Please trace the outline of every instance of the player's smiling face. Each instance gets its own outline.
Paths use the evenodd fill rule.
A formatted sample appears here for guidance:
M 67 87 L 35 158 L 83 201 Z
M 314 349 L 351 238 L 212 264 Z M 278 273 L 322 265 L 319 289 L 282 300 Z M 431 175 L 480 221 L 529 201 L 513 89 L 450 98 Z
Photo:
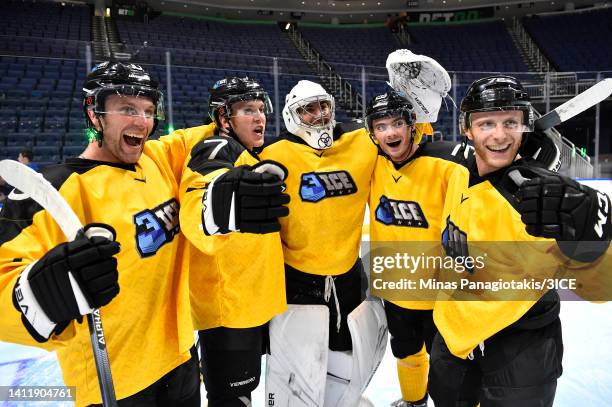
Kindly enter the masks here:
M 522 125 L 523 113 L 520 111 L 495 111 L 493 112 L 476 112 L 470 114 L 470 127 L 466 132 L 467 136 L 474 144 L 476 160 L 479 175 L 485 175 L 492 172 L 509 165 L 516 159 L 522 140 Z
M 416 147 L 413 143 L 411 137 L 413 130 L 413 126 L 408 125 L 406 119 L 402 116 L 391 116 L 373 120 L 372 125 L 374 136 L 382 150 L 395 162 L 402 162 L 411 156 Z
M 99 121 L 95 120 L 96 128 L 100 131 L 100 123 L 103 130 L 103 141 L 102 146 L 96 159 L 107 162 L 132 164 L 138 161 L 142 153 L 146 141 L 154 126 L 155 106 L 150 98 L 131 96 L 111 95 L 106 98 L 104 109 L 106 113 L 102 114 Z

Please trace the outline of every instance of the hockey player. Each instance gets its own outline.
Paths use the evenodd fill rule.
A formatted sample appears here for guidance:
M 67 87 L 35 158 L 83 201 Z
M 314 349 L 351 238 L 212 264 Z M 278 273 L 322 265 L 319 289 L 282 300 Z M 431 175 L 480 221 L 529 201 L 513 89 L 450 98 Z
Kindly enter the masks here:
M 287 312 L 273 320 L 270 327 L 271 345 L 266 386 L 268 405 L 296 405 L 355 406 L 384 351 L 377 348 L 386 332 L 382 307 L 370 301 L 350 316 L 363 301 L 366 288 L 364 271 L 359 255 L 362 227 L 370 180 L 376 156 L 376 150 L 361 123 L 345 125 L 335 123 L 335 100 L 318 84 L 303 80 L 297 83 L 286 97 L 282 115 L 288 132 L 262 150 L 260 157 L 280 162 L 288 168 L 287 191 L 291 197 L 289 216 L 280 220 L 288 304 L 307 305 L 302 307 L 291 306 Z M 354 335 L 352 324 L 367 324 L 368 328 Z M 355 342 L 361 347 L 369 341 L 375 344 L 368 345 L 365 354 L 354 349 Z M 355 363 L 356 358 L 363 358 L 364 364 Z
M 424 125 L 417 122 L 412 103 L 394 90 L 372 98 L 366 110 L 366 127 L 380 150 L 372 178 L 369 204 L 370 220 L 370 238 L 373 251 L 379 242 L 411 242 L 423 249 L 433 249 L 437 255 L 438 244 L 441 232 L 440 228 L 448 182 L 453 171 L 465 161 L 459 144 L 444 142 L 427 142 L 420 144 Z M 427 403 L 427 377 L 429 365 L 428 355 L 436 330 L 432 319 L 433 301 L 412 300 L 384 301 L 393 354 L 397 359 L 397 366 L 402 398 L 391 405 L 399 407 L 425 407 Z M 432 270 L 414 270 L 423 279 L 433 277 Z M 420 242 L 433 242 L 428 248 Z
M 84 106 L 91 142 L 78 158 L 67 159 L 65 163 L 45 168 L 42 173 L 59 191 L 88 229 L 106 230 L 109 238 L 80 236 L 73 242 L 66 242 L 62 232 L 49 213 L 34 202 L 13 191 L 0 215 L 0 340 L 56 350 L 66 386 L 76 386 L 76 406 L 92 405 L 101 401 L 87 325 L 83 323 L 77 297 L 68 278 L 69 270 L 85 297 L 81 299 L 92 308 L 102 307 L 107 349 L 119 406 L 200 406 L 199 373 L 193 345 L 193 328 L 191 324 L 187 275 L 188 257 L 184 238 L 179 232 L 178 184 L 186 157 L 198 140 L 211 135 L 214 125 L 178 131 L 157 141 L 146 141 L 163 115 L 162 95 L 157 83 L 139 65 L 105 61 L 93 68 L 84 85 Z M 250 199 L 240 188 L 235 188 L 236 208 L 240 210 L 242 199 Z M 214 214 L 215 218 L 228 218 L 227 212 Z
M 267 346 L 267 323 L 275 315 L 285 311 L 286 305 L 282 250 L 277 217 L 287 215 L 288 194 L 281 194 L 284 169 L 277 164 L 259 161 L 257 150 L 263 143 L 266 115 L 273 111 L 268 95 L 258 82 L 249 78 L 230 77 L 219 81 L 210 89 L 209 115 L 220 131 L 213 137 L 200 142 L 192 151 L 186 165 L 181 186 L 181 223 L 184 234 L 201 253 L 192 256 L 190 279 L 191 302 L 194 325 L 199 331 L 202 371 L 206 388 L 209 407 L 250 406 L 251 393 L 258 385 L 261 372 L 261 357 Z M 265 224 L 251 224 L 244 222 L 232 225 L 212 221 L 210 215 L 223 208 L 224 201 L 211 200 L 212 193 L 219 191 L 231 198 L 232 184 L 240 181 L 243 188 L 255 188 L 260 181 L 278 185 L 279 199 L 269 211 L 269 222 Z M 202 215 L 194 220 L 192 215 L 198 212 L 204 199 L 205 209 Z M 248 233 L 225 234 L 234 230 Z
M 519 82 L 511 76 L 497 75 L 476 80 L 469 88 L 461 104 L 460 123 L 462 130 L 474 145 L 475 158 L 468 171 L 459 168 L 463 176 L 453 177 L 453 182 L 469 184 L 468 188 L 448 187 L 457 193 L 447 196 L 451 201 L 451 209 L 443 235 L 443 242 L 448 254 L 455 256 L 466 256 L 471 243 L 496 241 L 515 242 L 514 249 L 488 253 L 489 272 L 508 270 L 510 274 L 520 274 L 530 263 L 540 270 L 549 267 L 556 272 L 565 268 L 587 268 L 591 262 L 604 256 L 609 261 L 610 225 L 610 200 L 606 195 L 543 168 L 535 162 L 520 156 L 526 133 L 533 131 L 534 115 L 527 93 Z M 524 301 L 436 301 L 433 318 L 439 331 L 432 346 L 430 376 L 430 394 L 436 406 L 476 405 L 480 400 L 481 406 L 552 406 L 556 389 L 557 378 L 561 375 L 563 347 L 559 314 L 559 296 L 555 290 L 529 293 L 534 297 Z M 520 254 L 539 243 L 547 248 L 538 253 L 532 248 L 528 259 Z M 527 137 L 545 137 L 536 132 Z M 585 270 L 575 270 L 576 276 Z M 482 271 L 474 271 L 475 277 Z

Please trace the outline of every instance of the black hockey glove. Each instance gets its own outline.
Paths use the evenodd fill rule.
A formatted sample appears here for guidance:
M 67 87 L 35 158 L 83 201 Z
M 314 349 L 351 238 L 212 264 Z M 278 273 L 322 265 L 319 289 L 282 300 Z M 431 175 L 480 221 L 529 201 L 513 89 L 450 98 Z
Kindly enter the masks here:
M 556 135 L 550 129 L 545 131 L 535 131 L 524 135 L 525 139 L 519 151 L 520 156 L 528 160 L 533 160 L 537 162 L 543 167 L 555 172 L 559 170 L 561 164 L 560 157 L 560 151 L 553 139 Z
M 612 227 L 610 221 L 610 200 L 607 195 L 564 176 L 554 174 L 547 170 L 528 167 L 512 167 L 507 173 L 519 187 L 514 196 L 518 199 L 517 209 L 530 235 L 556 239 L 562 252 L 570 258 L 585 262 L 593 261 L 603 254 L 608 248 L 612 234 Z
M 107 304 L 119 293 L 117 261 L 113 256 L 120 252 L 120 244 L 114 241 L 115 231 L 111 226 L 99 224 L 90 224 L 85 227 L 85 234 L 81 234 L 73 241 L 59 244 L 23 271 L 15 287 L 13 299 L 15 307 L 22 313 L 22 321 L 29 332 L 38 342 L 45 342 L 53 332 L 59 333 L 74 319 L 81 321 L 81 316 L 89 313 L 94 309 Z
M 284 193 L 285 187 L 284 181 L 287 171 L 282 165 L 271 161 L 263 161 L 252 167 L 246 166 L 236 167 L 214 179 L 208 187 L 204 196 L 203 221 L 205 232 L 209 234 L 223 234 L 235 231 L 260 234 L 280 231 L 280 225 L 278 218 L 288 216 L 288 209 L 285 205 L 289 203 L 289 195 Z

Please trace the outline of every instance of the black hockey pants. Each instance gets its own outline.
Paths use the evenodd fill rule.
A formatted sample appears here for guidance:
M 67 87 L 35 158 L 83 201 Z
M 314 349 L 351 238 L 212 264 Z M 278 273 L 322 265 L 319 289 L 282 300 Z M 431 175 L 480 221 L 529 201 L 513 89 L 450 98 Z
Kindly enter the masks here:
M 562 361 L 563 349 L 558 294 L 552 290 L 541 300 L 520 320 L 485 341 L 482 347 L 477 347 L 472 354 L 473 358 L 464 360 L 452 355 L 440 334 L 436 335 L 432 347 L 429 378 L 429 393 L 437 407 L 472 407 L 480 403 L 480 407 L 552 407 L 558 380 L 562 373 Z
M 328 277 L 323 275 L 316 275 L 303 272 L 285 264 L 285 272 L 287 303 L 305 305 L 326 305 L 329 309 L 330 314 L 329 323 L 329 349 L 336 351 L 352 351 L 352 341 L 347 322 L 347 316 L 364 300 L 368 284 L 361 259 L 357 258 L 353 266 L 345 273 L 331 277 L 337 295 L 331 295 L 326 299 L 326 289 Z M 340 329 L 337 328 L 338 308 L 340 312 Z
M 202 354 L 201 367 L 207 392 L 208 407 L 244 407 L 250 403 L 251 393 L 259 384 L 261 372 L 261 355 L 267 351 L 268 343 L 268 324 L 251 328 L 232 328 L 220 327 L 199 331 L 201 355 Z

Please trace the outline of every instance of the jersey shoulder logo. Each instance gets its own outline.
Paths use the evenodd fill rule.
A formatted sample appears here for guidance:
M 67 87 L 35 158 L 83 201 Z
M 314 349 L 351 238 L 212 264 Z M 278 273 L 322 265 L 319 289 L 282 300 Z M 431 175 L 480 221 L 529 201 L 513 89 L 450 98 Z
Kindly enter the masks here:
M 424 228 L 428 228 L 428 222 L 423 211 L 418 202 L 412 201 L 406 201 L 389 199 L 385 195 L 381 195 L 379 204 L 376 209 L 375 213 L 375 217 L 377 221 L 387 225 Z
M 174 237 L 179 231 L 179 204 L 175 198 L 171 199 L 152 209 L 146 209 L 134 215 L 133 219 L 136 232 L 136 246 L 141 257 L 149 257 L 154 255 L 163 245 L 172 241 Z
M 449 215 L 446 220 L 446 226 L 442 233 L 442 245 L 447 255 L 454 257 L 464 257 L 468 255 L 467 242 L 467 234 L 452 222 Z
M 312 202 L 317 202 L 326 198 L 343 196 L 357 193 L 357 187 L 349 172 L 343 171 L 321 172 L 313 172 L 302 174 L 300 186 L 300 196 L 303 201 Z

